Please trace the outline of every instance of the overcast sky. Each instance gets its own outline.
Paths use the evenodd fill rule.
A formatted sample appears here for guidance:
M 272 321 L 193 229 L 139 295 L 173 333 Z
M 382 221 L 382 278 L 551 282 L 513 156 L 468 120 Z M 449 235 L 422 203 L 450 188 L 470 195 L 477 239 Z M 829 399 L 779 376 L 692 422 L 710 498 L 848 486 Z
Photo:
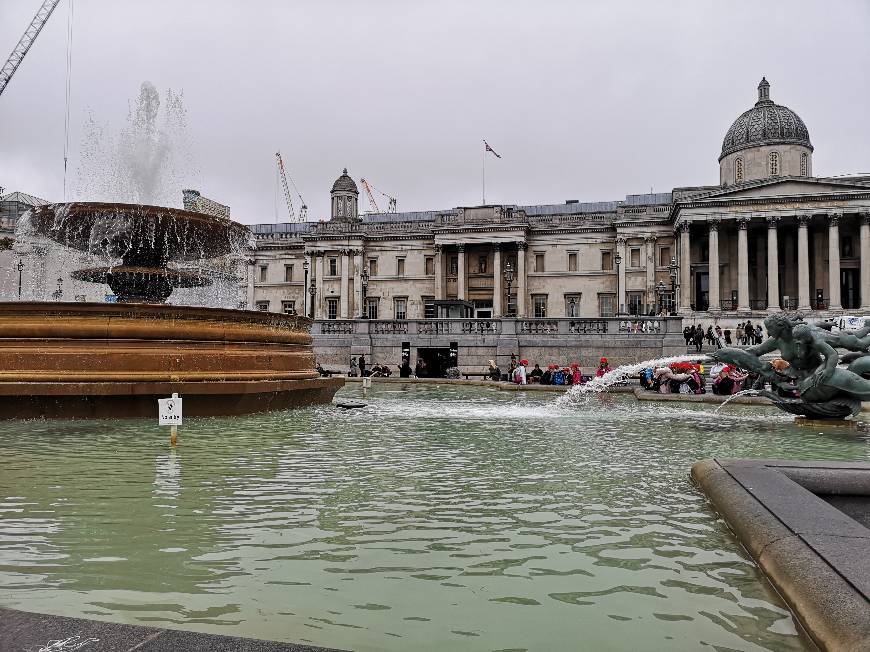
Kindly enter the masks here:
M 315 218 L 328 217 L 329 189 L 343 167 L 398 198 L 399 210 L 433 210 L 480 203 L 482 138 L 503 156 L 487 160 L 487 202 L 533 204 L 622 199 L 625 194 L 670 190 L 673 186 L 717 183 L 720 143 L 731 122 L 754 103 L 762 74 L 771 82 L 771 98 L 797 111 L 810 129 L 816 175 L 870 172 L 870 39 L 870 3 L 864 1 L 700 2 L 419 1 L 312 2 L 213 0 L 74 0 L 70 175 L 74 174 L 87 111 L 120 129 L 142 81 L 183 92 L 199 175 L 190 177 L 206 195 L 231 206 L 233 218 L 245 223 L 275 222 L 275 150 L 280 149 Z M 63 0 L 0 99 L 0 186 L 57 201 L 62 200 L 66 37 L 69 0 Z M 38 7 L 40 0 L 0 0 L 0 59 L 8 55 Z M 281 203 L 278 220 L 288 219 Z

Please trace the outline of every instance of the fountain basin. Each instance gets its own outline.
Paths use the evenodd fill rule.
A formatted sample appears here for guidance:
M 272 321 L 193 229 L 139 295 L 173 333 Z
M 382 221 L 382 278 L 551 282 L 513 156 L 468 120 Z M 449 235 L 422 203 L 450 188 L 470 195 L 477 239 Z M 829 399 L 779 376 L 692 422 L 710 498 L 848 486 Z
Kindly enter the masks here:
M 35 303 L 0 303 L 0 418 L 70 418 L 157 417 L 157 399 L 177 392 L 185 399 L 184 410 L 187 416 L 235 415 L 330 402 L 344 381 L 339 378 L 320 378 L 315 370 L 309 330 L 311 319 L 263 312 L 151 304 Z

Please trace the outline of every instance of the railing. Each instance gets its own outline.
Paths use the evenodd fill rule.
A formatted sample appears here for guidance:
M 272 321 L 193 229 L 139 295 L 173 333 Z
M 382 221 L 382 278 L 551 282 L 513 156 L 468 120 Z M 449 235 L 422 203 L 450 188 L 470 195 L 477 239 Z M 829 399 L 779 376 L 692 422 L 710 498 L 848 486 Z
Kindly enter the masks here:
M 554 320 L 538 319 L 533 320 L 524 320 L 520 321 L 520 333 L 550 334 L 559 333 L 559 322 Z
M 798 310 L 798 298 L 784 298 L 782 302 L 782 309 L 787 310 Z
M 749 301 L 749 306 L 751 310 L 766 310 L 768 307 L 768 301 L 761 299 L 758 299 Z
M 484 335 L 489 334 L 498 334 L 500 322 L 497 320 L 484 320 L 479 319 L 475 320 L 463 320 L 461 326 L 462 333 L 467 334 L 480 334 Z
M 350 334 L 354 332 L 354 323 L 349 321 L 335 321 L 327 320 L 320 323 L 321 332 L 324 334 Z
M 317 320 L 312 326 L 312 335 L 335 336 L 353 334 L 359 336 L 430 336 L 450 336 L 454 338 L 496 336 L 534 336 L 623 335 L 639 333 L 663 335 L 667 333 L 682 334 L 682 322 L 680 317 L 631 317 L 621 316 L 598 318 L 499 318 L 485 319 L 457 318 L 439 319 L 377 320 Z
M 372 321 L 370 327 L 372 333 L 379 334 L 408 334 L 408 322 L 404 320 L 396 320 L 394 321 Z
M 737 311 L 738 301 L 735 299 L 724 299 L 720 301 L 720 309 L 727 311 Z

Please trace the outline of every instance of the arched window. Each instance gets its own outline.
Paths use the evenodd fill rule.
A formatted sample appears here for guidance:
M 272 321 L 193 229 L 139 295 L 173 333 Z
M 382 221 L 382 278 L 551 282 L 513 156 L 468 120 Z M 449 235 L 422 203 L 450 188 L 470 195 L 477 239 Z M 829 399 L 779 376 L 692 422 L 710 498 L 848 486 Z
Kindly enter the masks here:
M 770 152 L 769 157 L 769 176 L 778 176 L 780 172 L 779 160 L 779 156 L 778 152 Z
M 808 176 L 808 154 L 802 152 L 800 162 L 800 176 Z
M 741 183 L 744 179 L 744 169 L 742 156 L 735 159 L 735 183 Z

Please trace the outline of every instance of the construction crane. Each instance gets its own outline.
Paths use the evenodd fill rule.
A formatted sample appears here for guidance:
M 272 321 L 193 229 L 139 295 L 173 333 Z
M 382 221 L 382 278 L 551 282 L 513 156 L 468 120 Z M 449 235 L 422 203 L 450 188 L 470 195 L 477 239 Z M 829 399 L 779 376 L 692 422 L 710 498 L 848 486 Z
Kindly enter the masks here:
M 376 188 L 363 178 L 360 179 L 360 180 L 366 192 L 370 204 L 376 213 L 380 213 L 381 212 L 373 196 L 372 190 L 374 190 L 388 199 L 388 208 L 387 213 L 397 213 L 397 199 Z
M 45 0 L 36 14 L 0 71 L 0 95 L 1 95 L 47 21 L 61 0 Z
M 307 221 L 307 206 L 292 177 L 289 178 L 298 197 L 300 202 L 300 212 L 297 220 L 295 212 L 290 190 L 288 183 L 288 179 L 280 152 L 279 150 L 275 156 L 283 187 L 284 194 L 291 222 L 303 222 Z

